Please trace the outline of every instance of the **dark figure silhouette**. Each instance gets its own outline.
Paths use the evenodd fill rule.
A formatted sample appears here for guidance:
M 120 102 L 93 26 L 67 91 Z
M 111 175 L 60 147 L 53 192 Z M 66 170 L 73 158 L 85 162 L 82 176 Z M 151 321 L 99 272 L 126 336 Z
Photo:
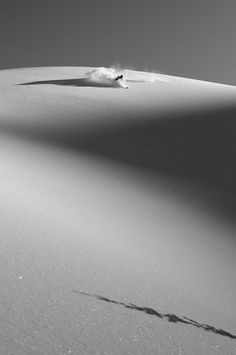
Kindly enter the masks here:
M 123 75 L 119 75 L 114 79 L 116 80 L 123 79 Z

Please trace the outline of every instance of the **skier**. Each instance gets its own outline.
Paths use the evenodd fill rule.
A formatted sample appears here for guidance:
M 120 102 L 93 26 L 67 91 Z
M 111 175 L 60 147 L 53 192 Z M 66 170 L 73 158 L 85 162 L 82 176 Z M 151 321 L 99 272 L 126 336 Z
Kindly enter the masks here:
M 119 75 L 114 79 L 117 80 L 122 79 L 123 81 L 123 75 Z
M 128 89 L 128 87 L 125 80 L 123 75 L 118 75 L 114 80 L 120 83 L 119 84 L 119 86 L 120 86 L 124 88 Z M 120 82 L 118 81 L 122 81 Z

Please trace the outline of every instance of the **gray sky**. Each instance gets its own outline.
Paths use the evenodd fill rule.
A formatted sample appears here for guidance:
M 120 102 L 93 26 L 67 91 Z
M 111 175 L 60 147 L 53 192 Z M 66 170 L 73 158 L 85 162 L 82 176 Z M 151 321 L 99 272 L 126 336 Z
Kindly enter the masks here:
M 108 66 L 116 63 L 136 69 L 143 70 L 152 70 L 168 74 L 188 77 L 231 84 L 236 85 L 236 71 L 235 67 L 236 57 L 236 0 L 230 0 L 118 0 L 1 0 L 0 23 L 0 68 L 8 68 L 34 66 L 76 65 L 81 66 Z

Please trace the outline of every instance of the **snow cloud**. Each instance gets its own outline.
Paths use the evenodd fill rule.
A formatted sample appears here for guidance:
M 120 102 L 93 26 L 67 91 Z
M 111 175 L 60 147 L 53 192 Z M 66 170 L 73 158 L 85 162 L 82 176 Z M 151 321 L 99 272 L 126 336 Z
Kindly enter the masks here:
M 109 68 L 103 67 L 98 67 L 86 73 L 85 75 L 87 79 L 92 82 L 98 83 L 105 86 L 116 87 L 128 88 L 127 82 L 151 83 L 159 82 L 163 82 L 167 83 L 169 82 L 168 78 L 164 75 L 158 73 L 138 71 L 127 69 L 122 69 L 118 67 L 113 67 Z
M 111 68 L 100 67 L 93 70 L 85 74 L 89 81 L 98 82 L 107 86 L 116 87 L 128 88 L 127 84 L 122 72 Z

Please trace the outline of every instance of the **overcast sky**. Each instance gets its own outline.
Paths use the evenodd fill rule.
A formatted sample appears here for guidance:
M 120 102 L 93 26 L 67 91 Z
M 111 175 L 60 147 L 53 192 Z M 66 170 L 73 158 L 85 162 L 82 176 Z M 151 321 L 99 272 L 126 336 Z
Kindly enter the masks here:
M 136 69 L 143 70 L 152 70 L 167 74 L 194 78 L 232 84 L 236 86 L 236 0 L 115 0 L 1 0 L 0 21 L 0 69 L 7 68 L 34 66 L 76 65 L 81 66 L 108 66 L 116 63 Z

